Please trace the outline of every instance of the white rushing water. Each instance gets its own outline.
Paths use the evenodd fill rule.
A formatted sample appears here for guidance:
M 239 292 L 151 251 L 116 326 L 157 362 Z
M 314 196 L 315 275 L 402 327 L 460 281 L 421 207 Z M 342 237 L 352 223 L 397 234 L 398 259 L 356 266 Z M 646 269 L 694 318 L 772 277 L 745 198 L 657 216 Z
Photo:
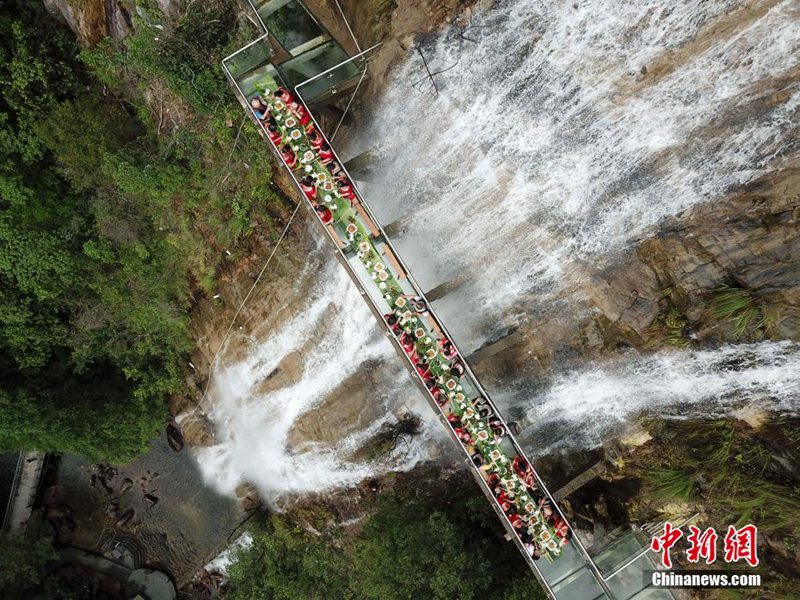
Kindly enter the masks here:
M 528 427 L 523 437 L 540 455 L 556 446 L 594 446 L 600 443 L 602 435 L 644 413 L 665 418 L 712 418 L 731 415 L 755 402 L 760 409 L 796 415 L 800 409 L 800 346 L 789 342 L 772 343 L 764 342 L 757 344 L 744 344 L 700 351 L 673 350 L 660 352 L 650 356 L 619 360 L 613 363 L 557 376 L 547 391 L 539 395 L 527 408 L 524 422 Z
M 216 428 L 216 446 L 198 449 L 197 458 L 205 479 L 223 493 L 233 494 L 238 485 L 246 481 L 256 486 L 263 498 L 275 505 L 285 496 L 313 492 L 354 485 L 367 478 L 391 470 L 406 470 L 427 456 L 431 441 L 439 432 L 438 426 L 425 423 L 422 436 L 399 446 L 392 454 L 376 462 L 351 462 L 346 459 L 384 424 L 394 422 L 393 412 L 405 405 L 424 417 L 430 416 L 387 340 L 381 333 L 363 299 L 335 260 L 327 259 L 318 275 L 318 282 L 302 308 L 293 318 L 283 323 L 264 340 L 256 344 L 245 360 L 217 369 L 211 390 L 208 417 Z M 288 443 L 290 432 L 304 413 L 318 406 L 348 377 L 360 369 L 372 368 L 387 360 L 388 379 L 368 392 L 369 400 L 382 407 L 381 416 L 332 445 L 321 443 L 302 444 L 302 448 L 292 448 Z M 259 388 L 285 359 L 298 351 L 302 354 L 300 375 L 287 385 L 275 390 L 260 392 Z
M 435 306 L 466 352 L 490 338 L 499 321 L 511 323 L 540 308 L 580 300 L 581 282 L 663 221 L 689 207 L 714 199 L 780 166 L 796 130 L 800 93 L 795 72 L 800 68 L 800 10 L 796 1 L 769 1 L 747 12 L 740 0 L 686 2 L 502 0 L 477 15 L 464 40 L 451 30 L 430 40 L 422 47 L 433 71 L 457 65 L 437 76 L 438 96 L 426 84 L 411 88 L 424 74 L 419 56 L 413 52 L 396 68 L 369 126 L 362 123 L 350 155 L 371 148 L 379 155 L 365 188 L 367 199 L 385 225 L 396 222 L 392 235 L 418 281 L 428 290 L 447 281 L 465 282 Z M 286 496 L 349 486 L 383 471 L 409 468 L 425 457 L 443 432 L 378 329 L 369 310 L 338 264 L 328 259 L 315 275 L 317 283 L 297 314 L 255 341 L 247 358 L 216 371 L 208 416 L 217 431 L 216 445 L 197 451 L 205 478 L 223 493 L 232 494 L 241 482 L 251 482 L 273 505 Z M 702 352 L 679 351 L 629 358 L 556 377 L 551 387 L 530 391 L 526 373 L 507 381 L 507 404 L 530 424 L 523 441 L 538 455 L 558 444 L 592 446 L 611 428 L 644 412 L 673 416 L 725 414 L 751 399 L 776 410 L 796 409 L 800 355 L 796 346 L 764 343 Z M 289 445 L 290 433 L 304 415 L 324 402 L 348 376 L 382 362 L 392 375 L 368 393 L 383 413 L 333 444 Z M 404 404 L 428 420 L 422 435 L 377 463 L 353 462 L 347 458 Z M 300 374 L 284 388 L 261 391 L 278 364 L 300 352 Z
M 413 52 L 396 71 L 368 128 L 353 145 L 352 154 L 372 147 L 379 157 L 365 186 L 367 198 L 384 224 L 400 219 L 395 239 L 417 278 L 427 290 L 453 279 L 469 281 L 437 304 L 464 350 L 479 346 L 497 319 L 510 320 L 552 299 L 551 292 L 579 294 L 580 283 L 592 269 L 612 262 L 617 253 L 666 218 L 688 207 L 717 197 L 779 166 L 797 128 L 800 93 L 797 77 L 781 80 L 800 66 L 800 6 L 792 0 L 761 3 L 747 11 L 739 1 L 690 1 L 675 3 L 612 0 L 575 2 L 504 0 L 479 13 L 464 39 L 451 31 L 422 46 L 433 72 L 457 65 L 437 76 L 438 97 L 428 85 L 411 86 L 425 76 L 420 57 Z

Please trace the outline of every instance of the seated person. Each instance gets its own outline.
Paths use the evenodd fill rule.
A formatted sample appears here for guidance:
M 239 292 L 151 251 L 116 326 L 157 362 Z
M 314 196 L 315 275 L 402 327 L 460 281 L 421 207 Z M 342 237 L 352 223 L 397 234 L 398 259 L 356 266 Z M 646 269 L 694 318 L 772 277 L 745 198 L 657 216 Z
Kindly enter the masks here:
M 348 199 L 352 201 L 357 199 L 355 194 L 354 189 L 350 181 L 345 177 L 340 177 L 342 178 L 337 178 L 336 182 L 340 193 L 343 197 Z
M 328 165 L 336 159 L 329 145 L 325 142 L 323 142 L 320 147 L 319 152 L 319 157 L 323 164 Z
M 333 219 L 331 211 L 326 206 L 322 205 L 316 205 L 315 210 L 324 224 L 327 225 L 331 223 Z
M 276 99 L 280 100 L 285 103 L 289 107 L 296 102 L 293 96 L 289 91 L 282 87 L 278 87 L 273 94 Z
M 308 129 L 310 124 L 313 128 L 313 125 L 310 114 L 307 110 L 303 105 L 298 103 L 296 108 L 293 109 L 294 114 L 296 115 L 301 125 L 306 129 Z
M 306 176 L 300 180 L 300 186 L 302 190 L 306 196 L 309 200 L 315 200 L 317 197 L 317 190 L 314 179 L 310 176 Z
M 488 423 L 490 428 L 497 438 L 501 438 L 505 436 L 507 432 L 505 427 L 498 417 L 493 416 L 488 419 Z
M 294 152 L 289 144 L 285 144 L 281 149 L 280 153 L 282 158 L 290 169 L 294 169 L 297 165 L 297 158 Z
M 418 296 L 410 297 L 410 301 L 415 312 L 422 317 L 426 317 L 429 313 L 427 304 L 423 298 Z
M 279 148 L 283 138 L 283 137 L 276 124 L 268 124 L 267 127 L 267 133 L 270 140 Z
M 269 111 L 268 105 L 264 102 L 260 96 L 257 95 L 250 100 L 250 105 L 255 115 L 260 121 L 264 121 L 270 116 Z
M 557 515 L 554 518 L 552 525 L 555 530 L 556 535 L 561 538 L 565 538 L 571 532 L 565 520 L 561 516 Z
M 456 356 L 457 352 L 454 346 L 451 341 L 447 339 L 443 339 L 441 342 L 441 352 L 445 359 L 450 360 Z
M 475 466 L 479 468 L 484 465 L 484 459 L 480 452 L 476 449 L 472 448 L 470 454 L 470 458 Z
M 309 141 L 314 149 L 319 150 L 321 146 L 325 143 L 323 138 L 317 131 L 312 129 L 307 134 Z
M 439 407 L 443 406 L 447 403 L 448 399 L 447 395 L 438 387 L 434 387 L 431 391 L 434 400 Z
M 526 550 L 533 560 L 538 560 L 541 555 L 539 548 L 535 545 L 531 543 L 525 543 L 524 546 Z
M 341 166 L 336 160 L 332 160 L 331 162 L 326 165 L 328 169 L 334 177 L 338 178 L 339 177 L 344 177 L 344 172 Z
M 486 418 L 494 414 L 494 412 L 490 404 L 482 397 L 478 397 L 474 402 L 474 406 L 481 417 Z
M 383 316 L 390 327 L 392 331 L 395 335 L 399 335 L 402 331 L 402 327 L 399 322 L 399 317 L 393 313 L 389 313 Z M 431 390 L 431 387 L 427 388 Z
M 459 427 L 454 429 L 457 438 L 464 444 L 471 444 L 472 440 L 471 434 L 464 428 Z
M 455 376 L 461 378 L 465 373 L 465 369 L 464 364 L 457 360 L 450 365 L 450 372 Z
M 543 497 L 539 500 L 539 506 L 545 519 L 551 521 L 554 514 L 550 501 Z
M 512 469 L 519 477 L 523 477 L 523 476 L 532 469 L 525 459 L 521 456 L 515 456 L 512 462 Z
M 512 500 L 505 492 L 497 496 L 497 500 L 501 508 L 506 515 L 509 516 L 516 513 L 516 509 Z
M 519 514 L 514 514 L 509 517 L 509 520 L 513 528 L 519 533 L 525 530 L 527 524 Z

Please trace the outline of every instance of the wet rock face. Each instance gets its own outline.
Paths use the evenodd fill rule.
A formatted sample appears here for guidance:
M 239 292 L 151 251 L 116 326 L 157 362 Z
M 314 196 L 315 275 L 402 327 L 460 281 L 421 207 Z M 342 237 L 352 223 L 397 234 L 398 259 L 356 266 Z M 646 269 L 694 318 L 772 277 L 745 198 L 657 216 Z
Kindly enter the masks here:
M 671 220 L 661 234 L 643 243 L 625 260 L 592 278 L 588 291 L 592 301 L 610 321 L 633 336 L 644 340 L 646 329 L 659 313 L 659 299 L 667 288 L 689 309 L 689 316 L 701 321 L 704 315 L 691 313 L 691 307 L 702 306 L 709 292 L 726 284 L 732 284 L 751 291 L 768 308 L 773 308 L 779 315 L 775 336 L 800 340 L 800 169 L 790 168 L 758 181 L 740 192 L 720 201 L 700 206 Z
M 93 46 L 105 37 L 111 37 L 114 41 L 118 41 L 130 34 L 132 27 L 131 15 L 119 0 L 85 0 L 78 2 L 67 0 L 44 0 L 45 7 L 54 15 L 62 17 L 84 45 Z

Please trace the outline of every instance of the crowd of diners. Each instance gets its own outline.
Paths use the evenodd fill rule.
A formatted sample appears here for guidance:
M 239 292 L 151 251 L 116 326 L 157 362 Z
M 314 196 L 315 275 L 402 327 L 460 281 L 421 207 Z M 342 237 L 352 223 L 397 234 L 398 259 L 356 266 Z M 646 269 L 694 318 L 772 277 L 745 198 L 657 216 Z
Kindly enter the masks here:
M 336 224 L 344 228 L 344 239 L 340 233 L 340 242 L 354 251 L 377 286 L 389 309 L 383 318 L 475 468 L 479 470 L 486 485 L 525 549 L 533 559 L 557 557 L 571 538 L 572 533 L 567 524 L 540 488 L 534 470 L 509 438 L 507 428 L 491 402 L 465 388 L 473 387 L 465 365 L 454 344 L 446 338 L 432 316 L 424 298 L 405 292 L 393 272 L 375 246 L 368 231 L 357 219 L 352 209 L 361 200 L 322 133 L 317 128 L 306 107 L 285 88 L 268 86 L 264 95 L 255 95 L 250 102 L 251 108 L 286 165 L 293 171 L 302 191 L 325 226 Z

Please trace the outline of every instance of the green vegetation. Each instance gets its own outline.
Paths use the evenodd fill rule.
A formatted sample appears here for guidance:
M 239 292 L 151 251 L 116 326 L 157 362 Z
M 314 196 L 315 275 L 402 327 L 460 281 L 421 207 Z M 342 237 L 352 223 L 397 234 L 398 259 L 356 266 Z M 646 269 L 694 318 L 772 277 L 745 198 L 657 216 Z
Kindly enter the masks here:
M 685 314 L 678 306 L 683 304 L 679 299 L 679 294 L 672 288 L 668 287 L 660 291 L 659 298 L 659 314 L 649 326 L 646 332 L 646 339 L 648 346 L 654 347 L 661 343 L 680 348 L 688 348 L 692 342 L 690 336 L 691 326 Z
M 182 390 L 187 353 L 193 345 L 187 327 L 192 299 L 215 290 L 217 278 L 226 261 L 248 251 L 249 234 L 256 229 L 272 234 L 287 209 L 270 184 L 268 151 L 252 128 L 243 126 L 240 108 L 228 90 L 218 62 L 226 51 L 252 32 L 239 27 L 233 0 L 194 3 L 173 22 L 156 22 L 161 16 L 148 3 L 137 32 L 119 48 L 106 41 L 93 50 L 78 51 L 73 34 L 36 3 L 15 1 L 0 6 L 0 373 L 5 384 L 0 394 L 0 449 L 27 448 L 80 453 L 93 460 L 125 461 L 135 456 L 164 424 L 167 397 Z
M 670 469 L 656 469 L 649 472 L 646 479 L 651 488 L 650 497 L 656 499 L 669 501 L 673 500 L 682 501 L 687 501 L 694 497 L 696 490 L 696 485 L 690 473 L 679 469 Z
M 798 447 L 792 440 L 799 428 L 795 422 L 773 423 L 761 434 L 724 420 L 708 422 L 690 422 L 653 423 L 654 438 L 651 444 L 658 448 L 647 460 L 648 466 L 644 474 L 650 501 L 657 504 L 674 501 L 695 502 L 701 505 L 713 524 L 756 523 L 761 531 L 782 533 L 795 540 L 800 534 L 800 485 L 773 457 L 773 451 L 784 452 Z
M 740 339 L 747 331 L 751 331 L 759 338 L 764 336 L 768 323 L 763 313 L 760 303 L 751 291 L 740 287 L 725 286 L 715 290 L 711 303 L 711 313 L 717 319 L 730 321 L 734 327 L 734 335 Z
M 12 598 L 19 597 L 26 597 L 25 591 L 34 585 L 41 583 L 43 572 L 42 567 L 47 561 L 56 559 L 57 555 L 48 538 L 39 536 L 26 536 L 22 534 L 1 534 L 0 539 L 0 589 L 6 597 Z
M 253 547 L 239 552 L 231 571 L 226 597 L 235 600 L 276 599 L 349 598 L 385 600 L 427 598 L 479 598 L 511 600 L 545 598 L 513 545 L 504 541 L 494 515 L 483 498 L 460 491 L 457 498 L 426 500 L 416 497 L 388 494 L 380 498 L 375 514 L 367 521 L 361 532 L 354 536 L 328 535 L 321 537 L 309 533 L 286 516 L 273 516 L 262 530 L 256 533 Z

